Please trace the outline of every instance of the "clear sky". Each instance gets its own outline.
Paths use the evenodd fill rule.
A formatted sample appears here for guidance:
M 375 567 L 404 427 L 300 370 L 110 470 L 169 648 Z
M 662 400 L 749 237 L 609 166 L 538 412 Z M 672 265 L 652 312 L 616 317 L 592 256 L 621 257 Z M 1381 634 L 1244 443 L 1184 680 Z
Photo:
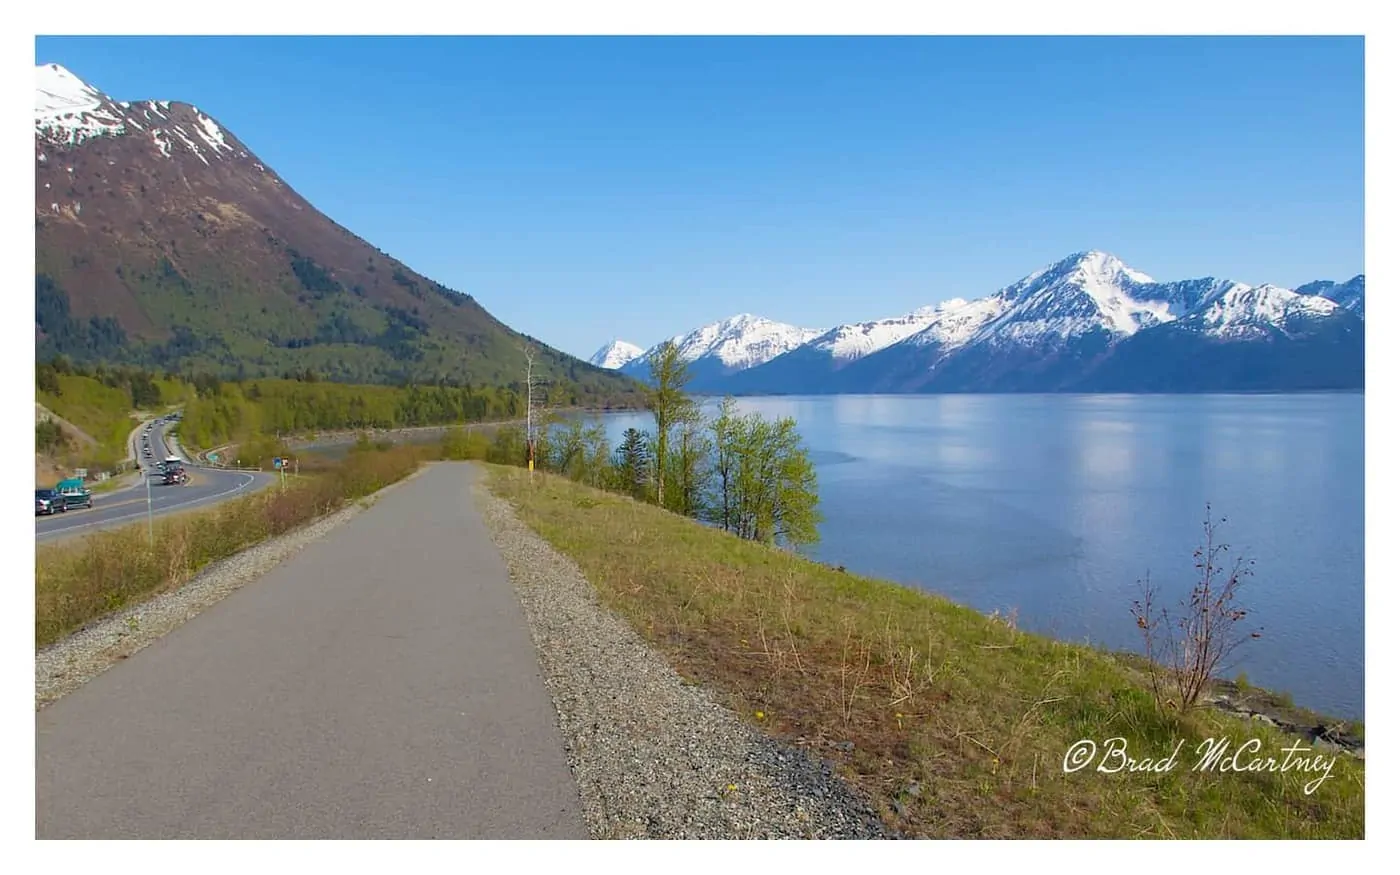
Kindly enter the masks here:
M 980 297 L 1074 251 L 1101 248 L 1161 280 L 1211 275 L 1288 286 L 1363 273 L 1364 140 L 1363 47 L 1361 38 L 1022 38 L 766 39 L 224 38 L 39 38 L 35 63 L 58 63 L 117 100 L 168 99 L 192 102 L 221 122 L 323 212 L 419 272 L 476 298 L 507 324 L 584 357 L 615 336 L 644 346 L 710 321 L 745 311 L 813 328 L 896 315 L 952 297 Z

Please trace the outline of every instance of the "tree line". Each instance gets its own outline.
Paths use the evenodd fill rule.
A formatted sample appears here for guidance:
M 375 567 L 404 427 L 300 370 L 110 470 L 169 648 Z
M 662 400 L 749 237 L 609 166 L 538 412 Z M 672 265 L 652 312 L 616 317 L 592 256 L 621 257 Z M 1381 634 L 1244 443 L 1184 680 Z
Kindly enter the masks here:
M 611 446 L 602 424 L 575 418 L 566 421 L 546 413 L 534 435 L 519 427 L 498 429 L 491 441 L 483 435 L 460 432 L 445 437 L 442 454 L 448 458 L 483 458 L 492 462 L 525 466 L 533 456 L 536 466 L 597 488 L 616 492 L 710 524 L 749 540 L 794 547 L 818 541 L 819 510 L 815 469 L 791 416 L 770 421 L 755 413 L 740 416 L 733 398 L 724 399 L 716 416 L 706 418 L 698 401 L 687 393 L 688 366 L 673 343 L 667 343 L 650 359 L 651 383 L 646 403 L 654 421 L 652 429 L 627 428 L 617 446 Z
M 402 387 L 346 384 L 296 379 L 221 383 L 205 380 L 196 398 L 186 404 L 180 431 L 188 445 L 206 447 L 252 438 L 255 434 L 272 435 L 348 429 L 383 429 L 506 420 L 523 415 L 524 405 L 518 392 L 511 388 L 437 385 Z
M 59 376 L 73 376 L 90 378 L 105 386 L 126 392 L 130 396 L 132 410 L 159 406 L 162 402 L 162 392 L 155 377 L 149 372 L 139 368 L 99 365 L 89 367 L 74 363 L 64 356 L 57 356 L 49 360 L 37 363 L 35 370 L 36 392 L 59 398 L 64 393 Z

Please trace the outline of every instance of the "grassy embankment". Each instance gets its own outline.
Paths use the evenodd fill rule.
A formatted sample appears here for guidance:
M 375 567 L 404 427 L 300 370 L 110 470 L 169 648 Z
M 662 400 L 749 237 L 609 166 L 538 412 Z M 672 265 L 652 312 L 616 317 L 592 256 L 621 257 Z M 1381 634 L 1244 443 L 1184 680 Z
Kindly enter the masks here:
M 816 746 L 822 756 L 832 757 L 896 828 L 920 837 L 1364 837 L 1364 763 L 1339 754 L 1329 776 L 1310 794 L 1304 788 L 1323 772 L 1198 771 L 1197 745 L 1210 738 L 1231 738 L 1227 764 L 1238 745 L 1256 737 L 1274 758 L 1297 739 L 1206 707 L 1183 714 L 1161 712 L 1131 659 L 1025 632 L 931 594 L 850 574 L 736 537 L 654 507 L 550 475 L 492 466 L 490 487 L 515 505 L 522 520 L 577 563 L 607 603 L 664 653 L 683 676 L 714 690 L 736 710 L 773 735 Z M 1164 760 L 1182 742 L 1173 769 L 1156 772 L 1097 772 L 1107 738 L 1125 737 L 1128 756 Z M 1085 738 L 1098 741 L 1099 755 L 1083 770 L 1067 773 L 1063 765 L 1070 746 Z M 1236 760 L 1242 768 L 1254 758 L 1248 751 Z
M 114 530 L 95 533 L 79 541 L 39 546 L 36 551 L 35 608 L 36 648 L 51 643 L 99 617 L 179 587 L 205 566 L 321 517 L 411 474 L 429 454 L 420 448 L 398 447 L 387 450 L 370 449 L 353 452 L 341 463 L 326 466 L 302 465 L 300 477 L 284 491 L 269 490 L 220 504 L 215 508 L 156 520 L 153 546 L 144 522 Z
M 69 470 L 83 466 L 93 471 L 110 470 L 128 456 L 127 441 L 131 432 L 143 418 L 153 416 L 193 397 L 193 388 L 181 380 L 151 379 L 159 394 L 160 402 L 141 410 L 134 405 L 130 388 L 124 385 L 110 385 L 92 376 L 68 373 L 56 375 L 51 386 L 59 391 L 36 390 L 36 402 L 81 431 L 81 435 L 73 435 L 65 428 L 61 445 L 40 448 L 57 467 Z

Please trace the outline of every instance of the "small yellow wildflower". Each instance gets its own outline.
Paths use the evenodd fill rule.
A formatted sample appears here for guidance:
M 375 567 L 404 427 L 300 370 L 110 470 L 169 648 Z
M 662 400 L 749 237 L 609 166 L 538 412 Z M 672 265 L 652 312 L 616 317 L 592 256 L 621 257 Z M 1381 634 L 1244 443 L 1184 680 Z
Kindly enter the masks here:
M 762 721 L 765 717 L 765 713 L 760 710 L 756 712 L 756 718 Z

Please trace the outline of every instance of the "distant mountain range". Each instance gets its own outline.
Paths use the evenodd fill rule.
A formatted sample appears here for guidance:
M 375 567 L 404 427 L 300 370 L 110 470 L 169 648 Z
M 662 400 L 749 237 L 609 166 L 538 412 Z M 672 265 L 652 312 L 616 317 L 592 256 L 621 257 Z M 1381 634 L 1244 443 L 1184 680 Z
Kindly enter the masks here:
M 915 392 L 1166 392 L 1335 390 L 1364 388 L 1364 275 L 1342 283 L 1317 281 L 1293 290 L 1267 284 L 1256 286 L 1212 278 L 1160 283 L 1103 251 L 1075 253 L 985 297 L 974 300 L 954 299 L 901 316 L 838 326 L 825 331 L 797 327 L 743 314 L 673 337 L 690 364 L 694 391 L 752 394 L 902 393 Z M 613 344 L 606 365 L 645 380 L 648 359 L 659 346 L 641 353 L 633 344 Z
M 525 349 L 533 350 L 541 378 L 568 381 L 587 397 L 633 394 L 637 383 L 554 349 L 503 324 L 472 298 L 428 279 L 332 221 L 298 194 L 229 130 L 194 105 L 160 100 L 117 102 L 55 63 L 35 67 L 36 354 L 179 370 L 194 369 L 225 375 L 263 376 L 310 369 L 330 379 L 361 382 L 433 382 L 445 377 L 489 385 L 519 383 L 525 376 Z

